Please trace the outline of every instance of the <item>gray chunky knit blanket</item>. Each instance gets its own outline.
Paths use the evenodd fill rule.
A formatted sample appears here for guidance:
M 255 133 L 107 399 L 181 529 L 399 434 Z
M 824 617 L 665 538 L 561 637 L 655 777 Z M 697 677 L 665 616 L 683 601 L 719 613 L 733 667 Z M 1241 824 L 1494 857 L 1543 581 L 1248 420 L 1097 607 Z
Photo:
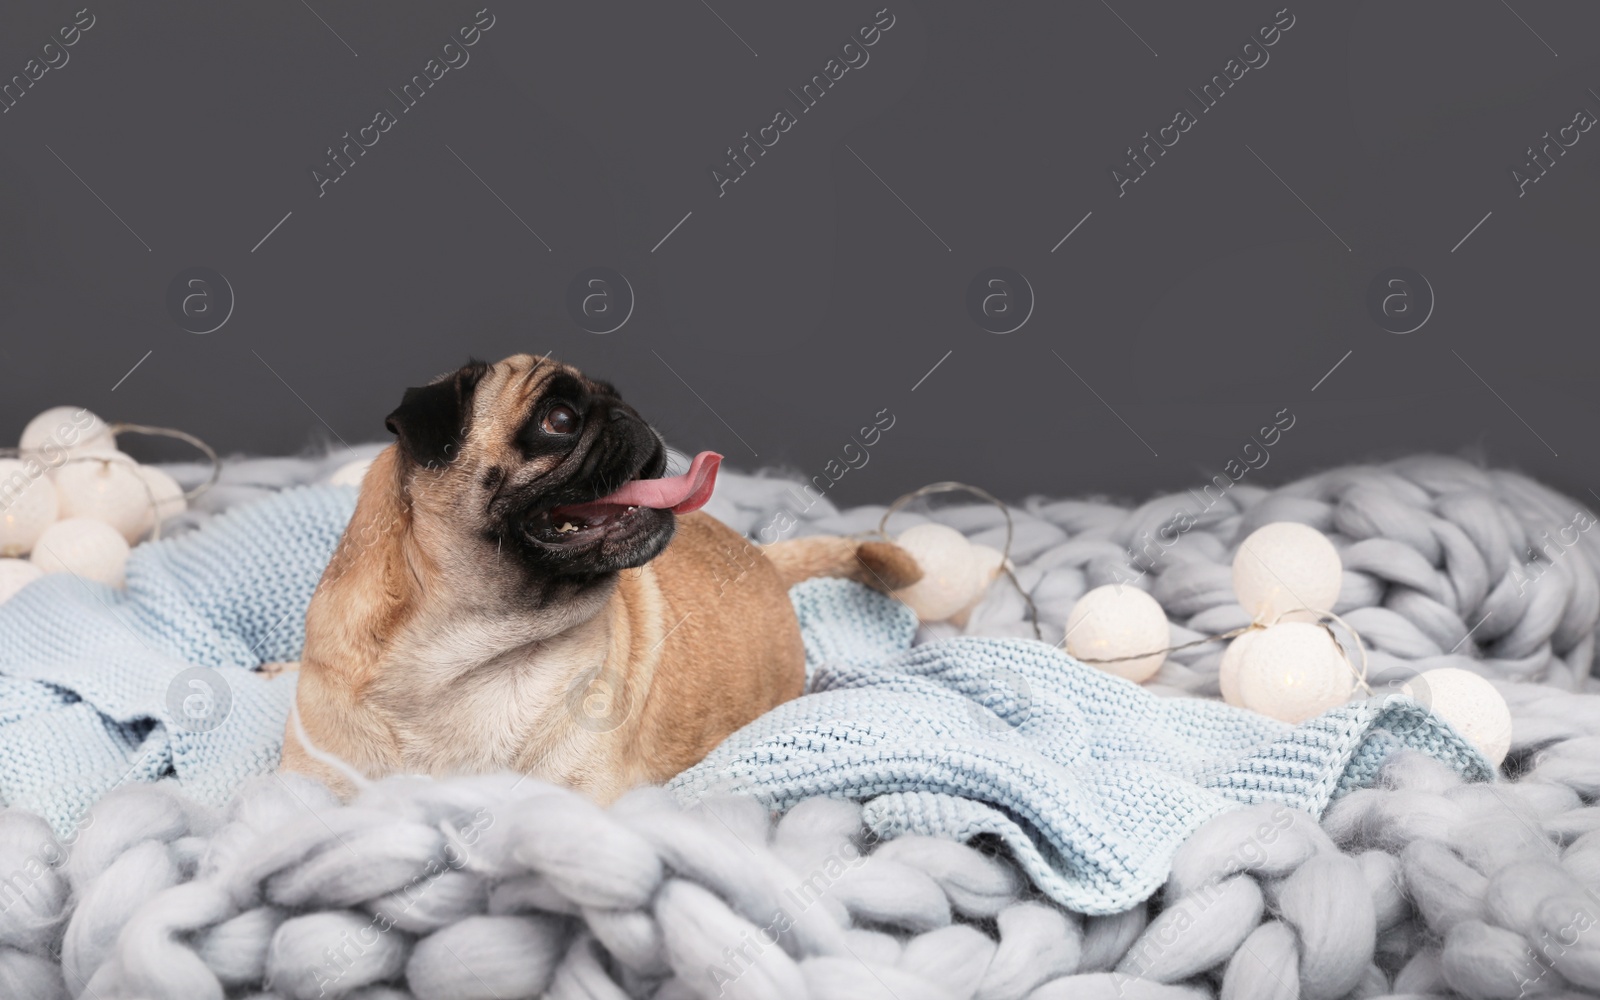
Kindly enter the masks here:
M 876 844 L 855 803 L 809 798 L 777 817 L 746 797 L 706 797 L 687 809 L 662 790 L 641 789 L 605 810 L 571 793 L 512 776 L 432 781 L 388 779 L 342 806 L 317 784 L 275 776 L 256 779 L 223 811 L 188 800 L 160 784 L 116 789 L 65 837 L 25 810 L 0 811 L 0 997 L 178 998 L 351 996 L 373 998 L 947 998 L 1187 997 L 1574 996 L 1600 990 L 1600 806 L 1600 694 L 1588 693 L 1600 599 L 1589 509 L 1519 475 L 1427 456 L 1389 464 L 1338 469 L 1272 491 L 1244 484 L 1159 498 L 1134 509 L 1099 501 L 1032 501 L 1017 509 L 1012 559 L 1052 641 L 1079 595 L 1097 584 L 1137 577 L 1169 612 L 1179 642 L 1244 624 L 1228 581 L 1232 547 L 1259 524 L 1298 519 L 1328 532 L 1347 570 L 1338 611 L 1369 643 L 1376 687 L 1438 665 L 1464 666 L 1496 679 L 1514 714 L 1513 745 L 1502 782 L 1469 784 L 1422 755 L 1395 756 L 1377 787 L 1345 795 L 1318 823 L 1298 810 L 1267 804 L 1216 815 L 1180 847 L 1165 887 L 1152 902 L 1115 915 L 1082 917 L 1039 898 L 1002 848 L 909 835 Z M 882 507 L 841 512 L 781 478 L 724 476 L 711 512 L 749 533 L 788 513 L 807 532 L 875 528 Z M 341 457 L 235 463 L 206 509 L 329 473 Z M 1176 652 L 1150 687 L 1167 696 L 1215 696 L 1220 643 Z M 1001 582 L 967 624 L 972 634 L 1031 635 L 1021 599 Z M 1005 534 L 996 509 L 972 506 L 943 511 L 941 519 L 996 547 Z M 1179 509 L 1194 520 L 1186 532 L 1169 530 Z

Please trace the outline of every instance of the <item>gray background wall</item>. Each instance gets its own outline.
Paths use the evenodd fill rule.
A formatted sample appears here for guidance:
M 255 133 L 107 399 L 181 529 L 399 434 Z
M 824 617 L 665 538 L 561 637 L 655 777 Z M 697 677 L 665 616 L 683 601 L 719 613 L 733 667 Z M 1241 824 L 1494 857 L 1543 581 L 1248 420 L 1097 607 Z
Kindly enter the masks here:
M 881 409 L 896 422 L 833 495 L 844 502 L 884 501 L 927 480 L 962 478 L 1014 499 L 1030 493 L 1143 495 L 1217 476 L 1284 407 L 1297 419 L 1257 476 L 1273 483 L 1328 465 L 1426 449 L 1471 450 L 1588 498 L 1597 454 L 1594 326 L 1600 131 L 1578 132 L 1541 181 L 1518 187 L 1528 147 L 1599 105 L 1600 7 L 1581 1 L 976 3 L 929 0 L 833 0 L 779 5 L 733 0 L 542 4 L 487 0 L 493 26 L 410 112 L 394 96 L 486 2 L 89 2 L 94 25 L 0 119 L 0 438 L 48 404 L 84 404 L 108 417 L 188 427 L 226 450 L 292 453 L 317 441 L 375 441 L 400 391 L 468 358 L 547 350 L 617 384 L 679 447 L 720 449 L 736 467 L 776 464 L 816 476 Z M 761 127 L 886 4 L 894 27 L 722 197 L 710 174 L 742 132 Z M 1036 300 L 1026 325 L 1002 336 L 979 328 L 965 304 L 974 275 L 999 265 L 1024 274 Z M 84 2 L 7 4 L 0 33 L 0 77 L 21 73 Z M 625 274 L 637 301 L 625 326 L 605 335 L 585 331 L 565 305 L 573 277 L 597 265 Z M 225 325 L 206 335 L 181 329 L 165 304 L 170 282 L 193 265 L 223 274 L 237 299 Z M 1366 303 L 1375 276 L 1394 266 L 1423 274 L 1437 301 L 1423 328 L 1404 335 L 1382 329 Z M 1294 24 L 1208 113 L 1190 97 L 1282 9 Z M 383 108 L 399 120 L 322 195 L 310 171 Z M 1185 106 L 1199 121 L 1121 194 L 1111 170 Z

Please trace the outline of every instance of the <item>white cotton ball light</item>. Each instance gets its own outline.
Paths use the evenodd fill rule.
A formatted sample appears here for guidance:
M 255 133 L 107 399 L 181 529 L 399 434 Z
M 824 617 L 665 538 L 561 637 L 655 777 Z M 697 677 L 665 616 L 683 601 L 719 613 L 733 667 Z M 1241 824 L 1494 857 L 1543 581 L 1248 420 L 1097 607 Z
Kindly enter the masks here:
M 965 627 L 971 615 L 987 595 L 989 587 L 998 579 L 1005 567 L 1006 561 L 1002 552 L 987 545 L 974 544 L 970 545 L 970 563 L 975 582 L 975 592 L 968 604 L 949 619 L 960 627 Z
M 1333 610 L 1342 585 L 1342 566 L 1337 550 L 1322 532 L 1308 526 L 1292 522 L 1277 522 L 1263 526 L 1245 539 L 1235 556 L 1232 566 L 1233 587 L 1239 602 L 1257 623 L 1271 623 L 1287 612 L 1303 608 L 1325 611 Z
M 135 468 L 147 491 L 144 496 L 147 513 L 141 534 L 155 524 L 183 513 L 187 508 L 187 502 L 183 488 L 168 474 L 157 467 L 140 465 Z
M 59 502 L 54 486 L 38 469 L 37 465 L 15 459 L 0 459 L 0 556 L 9 557 L 23 555 L 31 551 L 38 538 L 58 516 Z
M 54 478 L 62 518 L 91 518 L 105 522 L 117 530 L 129 544 L 136 542 L 152 523 L 152 504 L 145 483 L 133 459 L 117 450 L 95 449 L 74 455 L 56 471 Z
M 979 544 L 970 544 L 972 567 L 981 588 L 985 588 L 1000 576 L 1006 561 L 1002 552 L 990 546 Z
M 1355 676 L 1342 649 L 1325 628 L 1304 622 L 1283 622 L 1261 631 L 1242 647 L 1234 681 L 1241 706 L 1285 722 L 1297 724 L 1346 702 L 1353 691 Z
M 909 528 L 896 538 L 896 543 L 915 559 L 923 575 L 915 584 L 894 592 L 923 622 L 946 621 L 967 607 L 980 588 L 971 545 L 961 533 L 947 526 L 935 523 L 925 523 Z
M 105 522 L 90 518 L 76 517 L 57 521 L 46 529 L 35 545 L 31 559 L 34 565 L 44 573 L 69 572 L 82 578 L 116 586 L 122 586 L 130 546 L 122 534 Z
M 1472 672 L 1457 668 L 1440 668 L 1421 673 L 1405 684 L 1401 691 L 1429 709 L 1480 750 L 1493 766 L 1498 767 L 1507 755 L 1511 744 L 1512 718 L 1505 700 L 1489 681 Z
M 57 468 L 65 457 L 98 449 L 115 449 L 115 438 L 110 428 L 100 417 L 81 407 L 57 406 L 36 415 L 24 428 L 18 446 L 24 456 L 33 455 L 52 469 Z
M 0 558 L 0 605 L 8 600 L 29 583 L 43 575 L 42 571 L 27 560 L 12 558 Z
M 327 480 L 328 485 L 341 486 L 360 486 L 367 471 L 372 463 L 373 459 L 360 459 L 345 464 L 335 471 Z
M 1170 623 L 1159 603 L 1146 592 L 1130 585 L 1111 584 L 1091 589 L 1074 605 L 1067 622 L 1066 649 L 1072 656 L 1086 660 L 1119 660 L 1089 664 L 1100 669 L 1136 682 L 1142 682 L 1155 674 L 1166 659 L 1166 649 L 1171 643 Z M 1130 660 L 1119 659 L 1141 653 L 1151 654 Z
M 1261 630 L 1253 630 L 1240 634 L 1230 641 L 1222 656 L 1219 666 L 1218 676 L 1221 693 L 1225 702 L 1236 707 L 1244 707 L 1238 689 L 1238 672 L 1243 655 L 1249 644 L 1261 635 Z

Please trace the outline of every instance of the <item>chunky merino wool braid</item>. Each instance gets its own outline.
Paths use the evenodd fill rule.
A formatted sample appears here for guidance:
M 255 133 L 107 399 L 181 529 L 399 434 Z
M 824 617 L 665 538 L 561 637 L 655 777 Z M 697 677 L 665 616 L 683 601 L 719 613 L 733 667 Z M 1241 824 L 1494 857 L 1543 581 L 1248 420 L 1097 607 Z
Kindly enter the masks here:
M 1338 611 L 1372 645 L 1375 686 L 1438 665 L 1466 666 L 1495 679 L 1514 716 L 1505 780 L 1481 784 L 1417 752 L 1391 756 L 1374 787 L 1344 794 L 1318 823 L 1301 811 L 1267 802 L 1214 815 L 1179 848 L 1156 898 L 1118 914 L 1083 917 L 1044 900 L 1003 849 L 910 834 L 879 842 L 855 802 L 809 797 L 778 816 L 746 796 L 705 797 L 686 807 L 663 790 L 640 789 L 604 810 L 574 794 L 515 776 L 378 782 L 347 805 L 300 777 L 259 776 L 222 807 L 200 803 L 164 784 L 124 783 L 64 835 L 22 808 L 0 811 L 0 997 L 169 998 L 276 997 L 839 998 L 1360 998 L 1386 996 L 1564 997 L 1600 990 L 1600 694 L 1587 693 L 1600 600 L 1593 540 L 1567 527 L 1588 509 L 1516 474 L 1426 457 L 1333 471 L 1272 491 L 1236 483 L 1153 559 L 1133 558 L 1185 502 L 1192 513 L 1210 498 L 1179 494 L 1129 509 L 1104 502 L 1033 501 L 1020 508 L 1012 557 L 1053 641 L 1078 595 L 1101 583 L 1138 578 L 1169 612 L 1178 643 L 1244 624 L 1227 577 L 1233 547 L 1253 528 L 1276 519 L 1310 522 L 1335 540 L 1347 569 Z M 752 533 L 786 509 L 808 531 L 871 530 L 883 508 L 839 512 L 780 479 L 725 476 L 713 514 Z M 335 462 L 237 462 L 216 495 L 224 503 L 325 473 Z M 1215 695 L 1218 648 L 1201 646 L 1175 654 L 1151 687 L 1166 695 Z M 967 626 L 975 634 L 1030 636 L 1022 601 L 998 584 Z M 940 514 L 979 541 L 999 543 L 998 511 L 968 506 Z

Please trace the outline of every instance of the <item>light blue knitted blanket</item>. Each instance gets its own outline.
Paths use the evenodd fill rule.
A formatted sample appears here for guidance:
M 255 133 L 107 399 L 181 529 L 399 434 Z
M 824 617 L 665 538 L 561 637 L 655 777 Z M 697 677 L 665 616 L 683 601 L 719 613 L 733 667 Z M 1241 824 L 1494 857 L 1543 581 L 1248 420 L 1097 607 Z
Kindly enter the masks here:
M 187 535 L 136 546 L 127 561 L 125 590 L 62 574 L 37 579 L 0 607 L 0 799 L 39 813 L 64 835 L 105 792 L 127 781 L 173 778 L 193 797 L 214 807 L 224 804 L 247 777 L 276 769 L 297 678 L 293 673 L 269 680 L 254 669 L 267 662 L 298 660 L 304 641 L 304 614 L 317 582 L 354 508 L 357 490 L 349 487 L 301 487 L 228 510 Z
M 1005 841 L 1043 893 L 1082 913 L 1116 913 L 1149 896 L 1164 880 L 1174 851 L 1203 820 L 1240 803 L 1277 801 L 1318 815 L 1335 795 L 1370 781 L 1383 758 L 1402 745 L 1426 750 L 1475 780 L 1495 773 L 1471 746 L 1406 698 L 1351 704 L 1295 729 L 1210 700 L 1166 699 L 1084 665 L 1041 642 L 969 637 L 911 647 L 917 622 L 903 605 L 851 583 L 818 579 L 792 591 L 805 637 L 810 692 L 741 730 L 673 784 L 681 799 L 725 790 L 753 794 L 779 810 L 817 793 L 866 799 L 869 822 L 881 836 L 918 832 L 962 840 L 988 833 Z M 221 806 L 246 777 L 275 769 L 296 675 L 267 680 L 252 669 L 265 662 L 298 659 L 306 605 L 355 503 L 352 488 L 304 487 L 226 511 L 189 535 L 137 547 L 128 562 L 126 591 L 56 575 L 34 583 L 0 608 L 0 792 L 6 803 L 38 811 L 64 834 L 100 796 L 125 781 L 173 780 L 200 801 Z
M 1205 819 L 1244 804 L 1276 802 L 1319 816 L 1334 797 L 1371 783 L 1388 754 L 1407 747 L 1433 754 L 1470 780 L 1493 780 L 1497 773 L 1474 747 L 1408 697 L 1386 696 L 1345 705 L 1297 727 L 1207 699 L 1164 698 L 1034 640 L 962 637 L 912 647 L 917 620 L 904 604 L 847 581 L 812 579 L 792 589 L 807 648 L 808 695 L 778 707 L 735 734 L 671 784 L 681 799 L 728 792 L 754 795 L 780 812 L 815 794 L 867 800 L 863 816 L 882 838 L 914 832 L 964 841 L 987 834 L 1005 843 L 1040 890 L 1069 909 L 1088 914 L 1118 913 L 1147 898 L 1166 880 L 1172 855 Z

